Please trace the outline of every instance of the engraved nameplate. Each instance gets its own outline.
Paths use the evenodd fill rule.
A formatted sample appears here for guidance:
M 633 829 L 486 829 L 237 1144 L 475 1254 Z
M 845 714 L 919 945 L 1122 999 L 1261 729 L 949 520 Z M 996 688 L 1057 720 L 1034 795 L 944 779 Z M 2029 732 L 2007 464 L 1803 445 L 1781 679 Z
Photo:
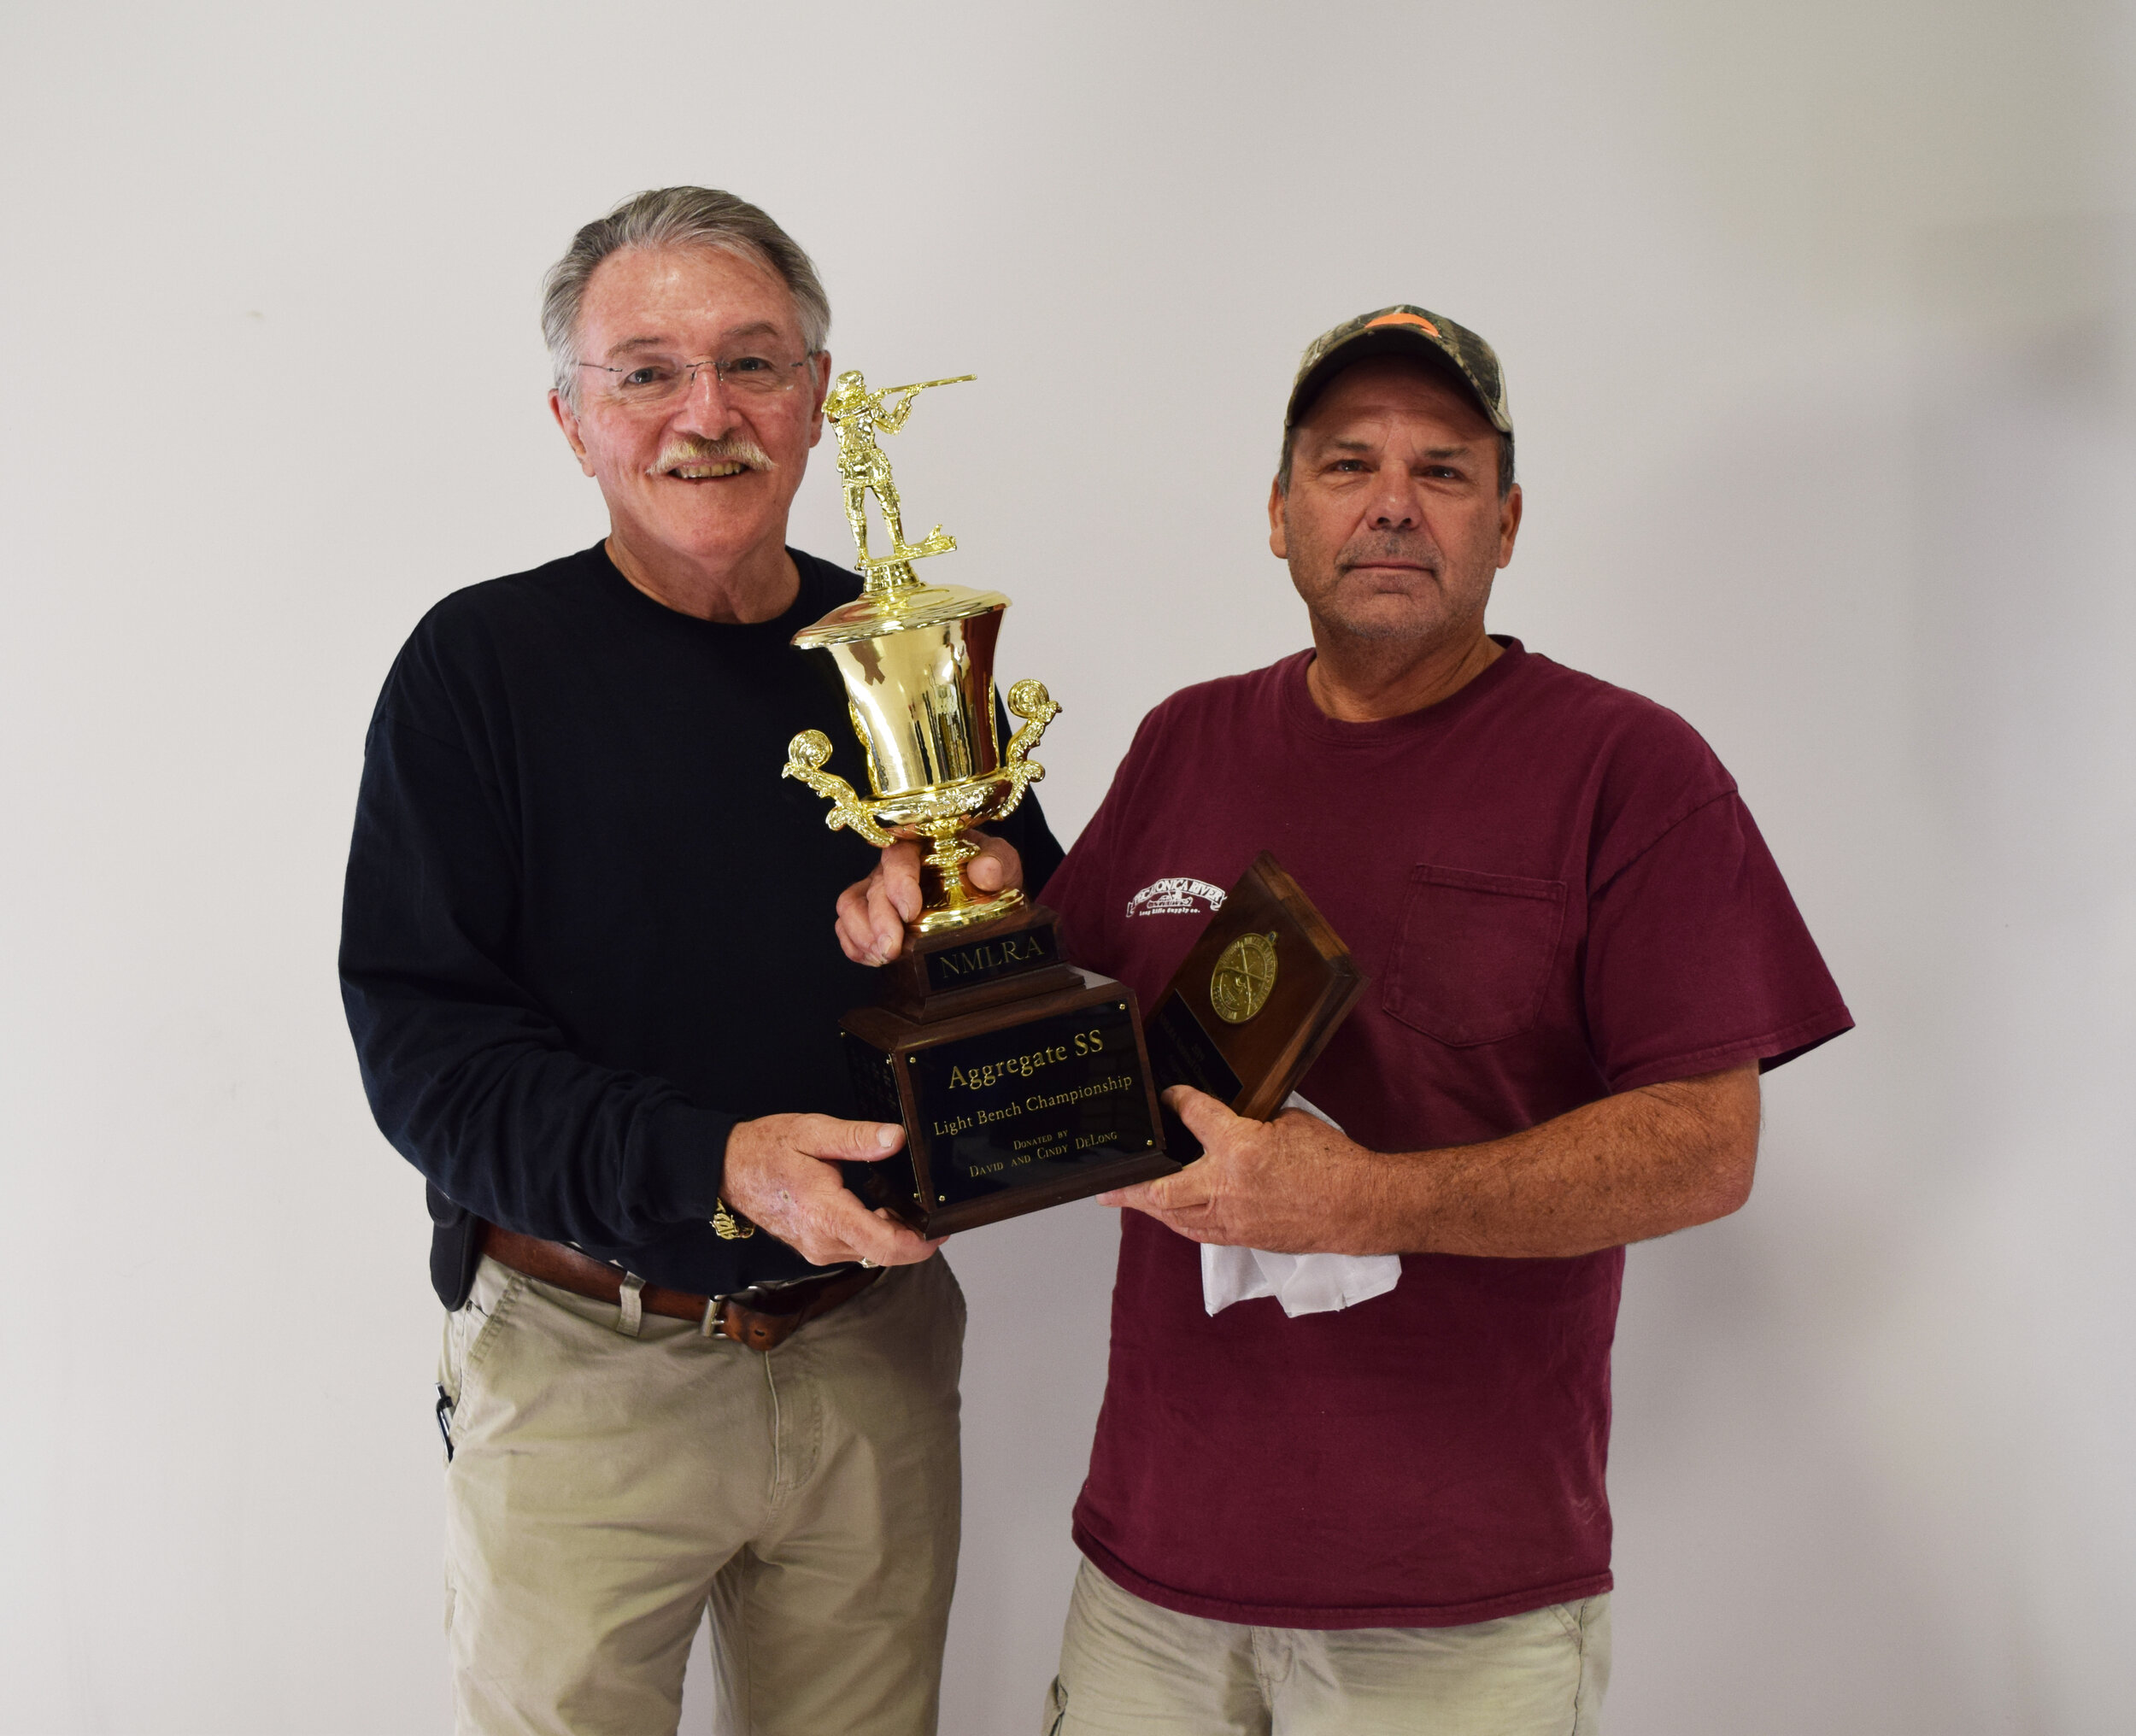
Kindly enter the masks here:
M 1028 928 L 998 938 L 974 940 L 969 944 L 929 952 L 924 959 L 928 988 L 936 992 L 974 987 L 1059 963 L 1056 930 L 1049 924 Z
M 1168 994 L 1145 1027 L 1152 1066 L 1159 1092 L 1177 1084 L 1188 1085 L 1228 1105 L 1243 1090 L 1241 1082 L 1194 1014 L 1177 994 Z
M 1125 1000 L 1098 1004 L 913 1051 L 907 1059 L 918 1129 L 931 1153 L 932 1207 L 1059 1180 L 1065 1175 L 1157 1149 L 1131 1015 Z

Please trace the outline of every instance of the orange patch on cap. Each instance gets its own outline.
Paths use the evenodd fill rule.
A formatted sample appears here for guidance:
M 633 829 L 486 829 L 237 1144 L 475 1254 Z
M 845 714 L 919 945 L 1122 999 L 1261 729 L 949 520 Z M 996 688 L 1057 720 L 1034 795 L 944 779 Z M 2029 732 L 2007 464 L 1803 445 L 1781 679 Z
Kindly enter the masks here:
M 1368 330 L 1394 325 L 1411 326 L 1420 329 L 1434 338 L 1442 338 L 1443 335 L 1436 326 L 1428 320 L 1413 314 L 1398 311 L 1381 315 L 1369 321 L 1364 329 Z

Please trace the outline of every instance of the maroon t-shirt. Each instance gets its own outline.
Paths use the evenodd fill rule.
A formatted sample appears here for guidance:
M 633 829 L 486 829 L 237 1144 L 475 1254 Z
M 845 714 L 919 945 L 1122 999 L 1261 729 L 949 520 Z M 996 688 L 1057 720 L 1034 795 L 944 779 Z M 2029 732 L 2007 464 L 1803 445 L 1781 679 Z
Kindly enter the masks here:
M 1458 694 L 1416 714 L 1359 724 L 1329 720 L 1307 693 L 1308 654 L 1177 694 L 1145 719 L 1106 800 L 1042 896 L 1063 914 L 1073 957 L 1131 984 L 1147 1011 L 1203 928 L 1212 904 L 1263 848 L 1270 849 L 1349 946 L 1370 981 L 1362 1001 L 1300 1088 L 1364 1147 L 1396 1152 L 1493 1140 L 1618 1091 L 1760 1061 L 1770 1067 L 1850 1027 L 1851 1020 L 1731 778 L 1693 730 L 1661 707 L 1502 641 L 1505 654 Z M 1394 1291 L 1347 1310 L 1288 1319 L 1271 1298 L 1205 1313 L 1197 1246 L 1139 1213 L 1126 1213 L 1113 1308 L 1109 1381 L 1074 1533 L 1082 1551 L 1119 1585 L 1174 1611 L 1236 1622 L 1322 1628 L 1470 1623 L 1607 1590 L 1611 1532 L 1604 1479 L 1621 1249 L 1560 1260 L 1406 1254 Z

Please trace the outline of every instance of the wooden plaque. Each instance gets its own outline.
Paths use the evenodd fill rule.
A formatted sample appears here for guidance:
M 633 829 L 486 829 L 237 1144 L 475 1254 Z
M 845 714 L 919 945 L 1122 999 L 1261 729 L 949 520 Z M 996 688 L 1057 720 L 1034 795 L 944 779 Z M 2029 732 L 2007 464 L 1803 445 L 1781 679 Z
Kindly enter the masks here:
M 1366 981 L 1341 939 L 1270 853 L 1265 851 L 1249 865 L 1174 976 L 1145 1024 L 1158 1088 L 1184 1083 L 1214 1096 L 1243 1117 L 1269 1120 L 1277 1112 L 1362 994 Z M 1199 1154 L 1200 1146 L 1169 1109 L 1164 1114 L 1167 1153 L 1180 1164 Z

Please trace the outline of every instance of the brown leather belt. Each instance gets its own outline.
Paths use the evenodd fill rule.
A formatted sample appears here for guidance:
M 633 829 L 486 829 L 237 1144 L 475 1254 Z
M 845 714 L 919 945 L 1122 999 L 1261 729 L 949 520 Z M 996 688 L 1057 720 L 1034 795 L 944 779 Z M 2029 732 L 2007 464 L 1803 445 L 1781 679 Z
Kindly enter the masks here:
M 643 1311 L 697 1323 L 707 1336 L 715 1329 L 735 1342 L 760 1352 L 775 1348 L 802 1325 L 854 1298 L 881 1276 L 880 1269 L 860 1268 L 773 1287 L 754 1288 L 723 1298 L 713 1298 L 646 1283 L 637 1292 Z M 511 1270 L 589 1299 L 621 1305 L 625 1273 L 566 1245 L 518 1234 L 485 1222 L 482 1230 L 480 1252 Z

